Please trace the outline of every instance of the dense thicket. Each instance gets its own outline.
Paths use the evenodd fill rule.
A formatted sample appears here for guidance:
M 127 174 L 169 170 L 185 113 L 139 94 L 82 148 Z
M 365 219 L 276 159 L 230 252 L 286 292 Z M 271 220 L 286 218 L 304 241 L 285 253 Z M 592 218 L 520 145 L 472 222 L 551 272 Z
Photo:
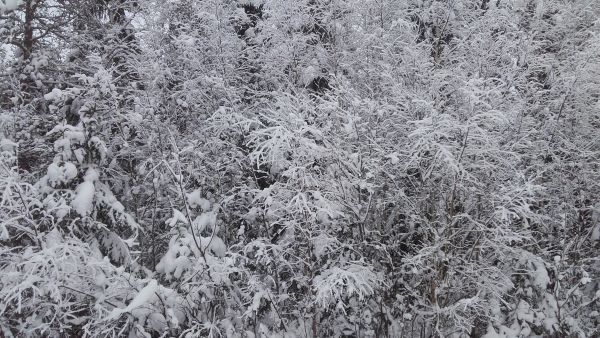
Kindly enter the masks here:
M 599 337 L 600 333 L 600 24 L 600 2 L 585 0 L 169 0 L 0 0 L 0 337 L 130 336 L 136 337 Z

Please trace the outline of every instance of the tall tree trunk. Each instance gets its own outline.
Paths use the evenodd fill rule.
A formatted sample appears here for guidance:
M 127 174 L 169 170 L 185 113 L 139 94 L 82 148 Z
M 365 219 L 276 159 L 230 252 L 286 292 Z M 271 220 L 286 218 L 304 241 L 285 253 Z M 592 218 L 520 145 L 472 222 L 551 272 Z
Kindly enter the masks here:
M 38 4 L 38 0 L 26 0 L 25 3 L 24 34 L 22 43 L 20 47 L 22 51 L 23 66 L 27 65 L 30 61 L 33 52 L 34 40 L 34 34 L 33 36 L 34 27 L 33 22 L 35 18 L 35 14 Z M 20 79 L 20 87 L 25 98 L 30 98 L 32 94 L 31 91 L 34 83 L 29 74 L 24 74 L 25 76 Z

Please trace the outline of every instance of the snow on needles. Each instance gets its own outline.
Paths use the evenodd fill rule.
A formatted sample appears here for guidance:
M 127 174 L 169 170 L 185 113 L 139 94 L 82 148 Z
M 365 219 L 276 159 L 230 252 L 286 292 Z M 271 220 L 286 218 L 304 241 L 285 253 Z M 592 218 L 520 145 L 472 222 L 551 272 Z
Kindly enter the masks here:
M 107 320 L 113 320 L 117 318 L 124 313 L 130 312 L 145 305 L 146 304 L 151 302 L 155 295 L 158 289 L 158 284 L 156 280 L 152 279 L 143 289 L 139 291 L 132 301 L 128 305 L 128 306 L 122 309 L 118 308 L 113 309 L 113 310 L 107 318 Z
M 81 183 L 76 189 L 76 196 L 71 203 L 74 210 L 78 212 L 82 216 L 86 216 L 91 213 L 92 209 L 95 190 L 94 182 L 98 179 L 98 174 L 96 170 L 89 168 L 84 178 L 84 182 Z

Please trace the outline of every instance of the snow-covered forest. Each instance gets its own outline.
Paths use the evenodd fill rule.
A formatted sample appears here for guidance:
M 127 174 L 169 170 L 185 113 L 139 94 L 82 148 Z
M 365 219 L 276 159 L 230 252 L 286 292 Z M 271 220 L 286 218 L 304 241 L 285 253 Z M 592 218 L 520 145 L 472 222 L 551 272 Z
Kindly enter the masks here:
M 0 337 L 221 337 L 225 338 L 294 337 L 456 337 L 600 337 L 600 0 L 0 0 Z

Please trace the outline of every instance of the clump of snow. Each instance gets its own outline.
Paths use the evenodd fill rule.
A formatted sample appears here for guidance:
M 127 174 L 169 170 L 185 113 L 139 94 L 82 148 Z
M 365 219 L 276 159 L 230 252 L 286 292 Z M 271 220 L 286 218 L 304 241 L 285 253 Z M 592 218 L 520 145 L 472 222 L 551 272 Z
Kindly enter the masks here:
M 116 308 L 112 310 L 108 317 L 109 320 L 113 320 L 118 318 L 121 314 L 129 312 L 141 307 L 148 303 L 152 301 L 158 289 L 158 284 L 156 280 L 152 279 L 143 289 L 139 291 L 132 301 L 124 309 Z
M 506 336 L 498 333 L 495 329 L 490 323 L 489 325 L 486 334 L 481 337 L 484 338 L 506 338 Z
M 8 139 L 4 138 L 3 137 L 0 141 L 0 151 L 7 151 L 11 152 L 15 151 L 18 147 L 18 143 L 16 143 Z
M 303 69 L 302 76 L 302 81 L 305 86 L 308 86 L 319 74 L 319 73 L 316 69 L 316 68 L 311 65 Z
M 167 278 L 180 278 L 185 271 L 190 270 L 193 264 L 189 256 L 192 254 L 192 251 L 186 242 L 190 242 L 185 237 L 179 238 L 173 237 L 169 244 L 169 248 L 156 267 L 157 272 L 165 274 Z
M 329 251 L 333 251 L 333 249 L 337 243 L 337 241 L 334 237 L 328 236 L 324 234 L 320 234 L 312 239 L 313 246 L 314 248 L 314 252 L 317 258 L 321 258 L 324 255 Z
M 72 204 L 73 209 L 78 212 L 82 216 L 87 216 L 91 211 L 93 203 L 94 188 L 94 184 L 91 182 L 83 182 L 77 187 L 76 192 L 77 194 L 75 198 L 73 199 Z
M 139 113 L 133 112 L 128 114 L 127 113 L 127 118 L 130 122 L 135 123 L 139 123 L 143 122 L 143 115 Z
M 545 290 L 547 286 L 550 282 L 550 279 L 547 271 L 543 262 L 531 262 L 531 266 L 532 266 L 534 270 L 533 279 L 533 285 L 539 288 L 540 289 Z
M 69 162 L 62 162 L 58 163 L 53 163 L 48 167 L 47 172 L 47 179 L 48 183 L 52 186 L 56 186 L 56 185 L 69 182 L 77 176 L 77 169 L 75 165 Z
M 108 254 L 113 261 L 118 262 L 122 264 L 129 264 L 131 261 L 131 257 L 129 249 L 129 243 L 121 238 L 121 237 L 112 231 L 103 229 L 100 231 L 99 242 L 104 248 L 108 249 Z
M 214 212 L 206 212 L 196 217 L 193 223 L 194 228 L 199 232 L 201 232 L 205 230 L 207 226 L 211 227 L 213 230 L 217 230 L 215 229 L 216 219 L 216 213 Z
M 559 312 L 558 307 L 558 303 L 555 297 L 551 293 L 546 293 L 543 300 L 542 307 L 545 317 L 543 320 L 543 324 L 548 332 L 556 332 L 559 326 L 559 322 L 556 317 Z
M 187 194 L 187 198 L 189 205 L 193 208 L 198 207 L 198 206 L 204 211 L 208 211 L 210 208 L 210 203 L 207 199 L 202 198 L 200 190 L 196 190 L 191 193 Z
M 166 318 L 160 313 L 156 312 L 153 312 L 148 315 L 146 322 L 146 324 L 156 332 L 163 332 L 168 329 L 168 326 Z
M 47 248 L 53 248 L 63 243 L 64 241 L 63 237 L 62 236 L 59 231 L 55 228 L 49 232 L 45 235 L 43 240 L 44 242 L 44 246 Z
M 166 223 L 171 227 L 172 227 L 176 226 L 178 222 L 181 222 L 185 224 L 188 223 L 187 220 L 186 216 L 180 211 L 176 209 L 173 209 L 173 217 L 168 219 L 167 219 Z
M 73 152 L 73 154 L 78 163 L 83 163 L 83 162 L 85 158 L 85 150 L 80 148 L 79 149 L 75 149 Z
M 595 206 L 597 207 L 592 208 L 592 220 L 593 228 L 591 236 L 592 241 L 596 241 L 600 240 L 600 206 Z
M 0 0 L 0 13 L 16 10 L 18 6 L 22 4 L 22 0 Z
M 385 158 L 389 159 L 392 165 L 393 164 L 398 164 L 400 161 L 396 152 L 394 152 L 385 156 Z
M 243 217 L 246 221 L 250 223 L 255 222 L 259 215 L 259 209 L 255 207 L 252 207 Z
M 352 263 L 342 268 L 338 267 L 334 267 L 326 269 L 319 275 L 314 278 L 314 283 L 317 295 L 316 298 L 325 306 L 331 302 L 343 299 L 343 295 L 357 295 L 360 300 L 372 294 L 379 281 L 378 276 L 372 271 L 370 267 Z
M 202 237 L 201 242 L 202 247 L 207 249 L 211 251 L 215 256 L 220 257 L 224 257 L 227 251 L 226 246 L 222 239 L 216 236 L 211 236 L 213 237 Z
M 84 178 L 84 181 L 88 181 L 93 182 L 99 179 L 99 174 L 95 169 L 91 168 L 89 168 L 86 172 L 86 174 Z
M 44 95 L 44 99 L 48 101 L 56 101 L 61 99 L 63 95 L 63 91 L 57 88 L 54 88 L 51 92 Z
M 100 288 L 104 288 L 108 283 L 108 281 L 104 272 L 102 271 L 96 271 L 96 275 L 94 280 L 94 284 Z
M 6 240 L 10 239 L 10 236 L 8 230 L 5 225 L 1 224 L 0 225 L 0 240 Z
M 53 210 L 57 219 L 57 220 L 61 220 L 68 215 L 71 209 L 66 200 L 62 197 L 54 194 L 49 194 L 43 201 L 44 205 L 50 210 Z M 41 187 L 43 191 L 52 191 L 52 189 L 47 186 L 44 186 L 45 182 L 41 181 Z
M 87 216 L 92 210 L 94 196 L 95 192 L 95 188 L 94 183 L 98 178 L 98 173 L 93 168 L 89 168 L 84 178 L 84 182 L 78 185 L 76 189 L 76 195 L 71 204 L 74 210 L 78 212 L 82 216 Z
M 245 232 L 245 227 L 243 223 L 239 228 L 237 232 L 237 236 L 243 236 Z
M 100 156 L 101 162 L 102 160 L 103 162 L 106 157 L 108 150 L 104 142 L 94 135 L 93 137 L 91 137 L 89 141 L 89 145 L 93 147 L 98 153 Z
M 185 319 L 183 315 L 180 313 L 176 314 L 172 308 L 168 308 L 166 312 L 172 325 L 175 327 L 177 327 L 179 326 L 179 322 L 184 320 Z
M 531 310 L 531 306 L 526 301 L 522 300 L 520 300 L 517 306 L 517 308 L 515 312 L 517 319 L 528 322 L 533 322 L 535 318 L 534 314 Z
M 582 279 L 581 277 L 580 283 L 583 285 L 585 285 L 593 281 L 592 280 L 591 278 L 590 278 L 588 273 L 584 271 L 583 274 Z

